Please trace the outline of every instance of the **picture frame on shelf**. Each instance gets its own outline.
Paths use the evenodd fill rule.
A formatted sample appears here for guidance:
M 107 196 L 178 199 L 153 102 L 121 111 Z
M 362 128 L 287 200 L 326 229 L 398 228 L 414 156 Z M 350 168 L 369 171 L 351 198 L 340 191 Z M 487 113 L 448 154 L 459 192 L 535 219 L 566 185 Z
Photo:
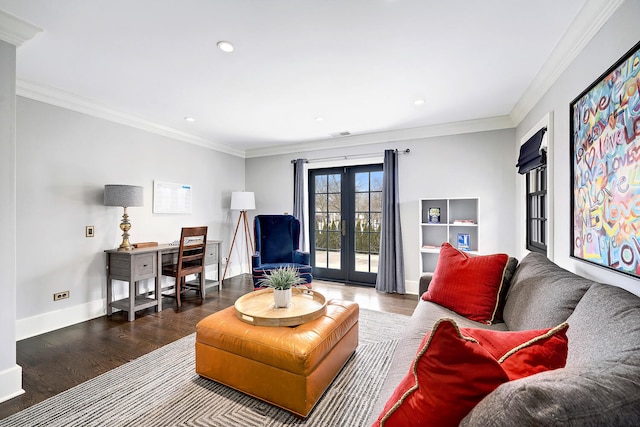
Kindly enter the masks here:
M 638 79 L 640 75 L 640 43 L 638 43 L 570 103 L 570 177 L 571 181 L 570 232 L 571 245 L 570 256 L 584 262 L 640 278 L 640 242 L 638 238 L 636 222 L 640 212 L 640 175 L 640 111 L 637 107 L 640 94 Z
M 428 208 L 428 223 L 436 224 L 440 224 L 441 214 L 441 209 L 438 207 L 432 207 Z
M 470 251 L 470 235 L 467 233 L 458 233 L 457 236 L 457 247 L 459 250 L 466 251 Z

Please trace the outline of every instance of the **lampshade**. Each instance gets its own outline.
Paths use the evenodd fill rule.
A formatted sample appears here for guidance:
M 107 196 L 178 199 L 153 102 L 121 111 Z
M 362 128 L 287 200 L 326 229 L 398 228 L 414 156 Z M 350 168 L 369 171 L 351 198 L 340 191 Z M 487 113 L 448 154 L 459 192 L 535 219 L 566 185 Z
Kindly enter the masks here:
M 231 203 L 230 209 L 242 211 L 253 210 L 255 209 L 255 201 L 254 192 L 232 192 Z
M 138 207 L 143 206 L 143 186 L 121 185 L 105 185 L 104 196 L 104 205 L 107 206 L 132 207 Z

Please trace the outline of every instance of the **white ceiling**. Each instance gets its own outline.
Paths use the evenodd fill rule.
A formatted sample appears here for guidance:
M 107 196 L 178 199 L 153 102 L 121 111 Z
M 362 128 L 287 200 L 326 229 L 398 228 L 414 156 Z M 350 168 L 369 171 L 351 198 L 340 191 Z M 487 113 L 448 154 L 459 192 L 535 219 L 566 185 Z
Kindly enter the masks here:
M 266 152 L 276 146 L 319 146 L 333 134 L 345 131 L 358 135 L 436 126 L 446 123 L 510 117 L 508 123 L 517 124 L 544 84 L 548 84 L 564 59 L 576 53 L 576 22 L 593 21 L 609 0 L 217 0 L 0 0 L 0 9 L 44 29 L 17 49 L 18 94 L 97 114 L 130 121 L 234 154 Z M 224 53 L 215 47 L 221 39 L 235 43 L 235 53 Z M 347 146 L 354 137 L 342 137 L 340 143 Z M 424 106 L 413 105 L 416 99 L 425 99 Z M 196 119 L 192 124 L 184 120 L 187 115 Z

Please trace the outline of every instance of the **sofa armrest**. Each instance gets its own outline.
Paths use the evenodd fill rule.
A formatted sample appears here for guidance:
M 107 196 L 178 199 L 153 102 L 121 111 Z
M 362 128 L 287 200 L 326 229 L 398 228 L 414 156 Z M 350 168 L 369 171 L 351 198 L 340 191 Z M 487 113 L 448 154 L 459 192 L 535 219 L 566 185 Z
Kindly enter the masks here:
M 294 253 L 294 262 L 298 264 L 306 265 L 310 265 L 310 254 L 309 252 L 305 252 L 298 250 L 297 249 Z
M 430 283 L 433 277 L 433 273 L 425 273 L 427 274 L 421 276 L 419 280 L 419 297 L 421 297 L 428 289 Z

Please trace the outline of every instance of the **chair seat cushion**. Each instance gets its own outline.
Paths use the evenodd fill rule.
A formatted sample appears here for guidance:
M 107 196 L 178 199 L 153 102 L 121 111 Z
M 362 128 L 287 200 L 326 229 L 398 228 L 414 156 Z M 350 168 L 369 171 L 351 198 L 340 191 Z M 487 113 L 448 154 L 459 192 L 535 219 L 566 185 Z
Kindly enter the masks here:
M 312 269 L 311 265 L 306 265 L 294 263 L 266 263 L 258 267 L 253 269 L 254 272 L 261 272 L 268 271 L 282 267 L 288 267 L 286 266 L 295 267 L 301 273 L 311 273 Z
M 265 273 L 278 268 L 290 266 L 296 268 L 299 272 L 300 277 L 304 280 L 303 285 L 310 287 L 309 285 L 312 281 L 313 278 L 312 273 L 312 267 L 308 265 L 293 263 L 269 263 L 267 264 L 263 264 L 259 267 L 253 268 L 253 277 L 254 287 L 257 289 L 262 287 L 260 283 L 262 279 L 266 278 Z

